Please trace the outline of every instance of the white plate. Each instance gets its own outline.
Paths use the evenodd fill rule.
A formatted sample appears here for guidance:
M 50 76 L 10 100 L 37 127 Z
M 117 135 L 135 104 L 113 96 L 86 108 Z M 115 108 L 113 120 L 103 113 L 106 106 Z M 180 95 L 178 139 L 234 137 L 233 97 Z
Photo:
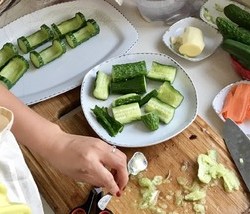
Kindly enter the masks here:
M 232 87 L 239 84 L 243 83 L 250 84 L 250 81 L 242 80 L 244 81 L 239 81 L 235 83 L 233 83 L 223 88 L 215 97 L 212 103 L 212 105 L 214 110 L 220 118 L 224 121 L 226 121 L 225 120 L 221 114 L 222 113 L 220 113 L 223 107 L 224 101 L 226 96 L 229 92 Z M 250 136 L 250 120 L 247 120 L 247 121 L 241 124 L 238 124 L 239 127 L 249 136 Z
M 205 4 L 201 6 L 200 11 L 200 15 L 201 19 L 213 27 L 217 29 L 216 20 L 217 17 L 222 17 L 227 18 L 224 14 L 223 10 L 225 6 L 230 5 L 228 4 L 233 4 L 237 5 L 243 9 L 244 9 L 250 12 L 250 9 L 245 6 L 241 5 L 241 4 L 234 1 L 226 0 L 208 0 Z
M 85 15 L 86 19 L 92 18 L 96 20 L 100 27 L 100 33 L 74 49 L 67 47 L 67 51 L 64 55 L 52 62 L 39 69 L 35 69 L 30 62 L 30 68 L 11 90 L 14 94 L 27 104 L 32 104 L 44 100 L 62 93 L 80 85 L 85 74 L 93 67 L 108 58 L 123 54 L 132 48 L 138 39 L 138 33 L 128 20 L 115 8 L 104 0 L 81 0 L 58 4 L 40 10 L 22 17 L 0 29 L 0 48 L 7 42 L 11 42 L 16 44 L 16 41 L 20 36 L 27 35 L 39 29 L 42 24 L 46 24 L 49 26 L 53 23 L 59 23 L 74 16 L 76 12 L 81 12 Z M 38 51 L 51 44 L 49 43 L 37 49 Z M 29 59 L 29 54 L 26 54 L 24 58 Z
M 192 61 L 200 61 L 212 55 L 221 43 L 223 38 L 219 32 L 199 19 L 190 17 L 181 20 L 172 25 L 164 34 L 163 37 L 163 41 L 168 48 L 174 53 L 183 58 Z M 189 26 L 191 26 L 199 28 L 203 33 L 205 46 L 204 49 L 200 55 L 196 57 L 188 57 L 181 54 L 176 50 L 174 48 L 171 42 L 171 37 L 175 37 L 179 36 L 183 33 L 185 28 Z
M 145 53 L 138 53 L 136 54 L 128 54 L 108 60 L 95 67 L 86 74 L 82 83 L 81 94 L 81 105 L 85 116 L 88 122 L 95 132 L 105 141 L 111 144 L 124 147 L 142 147 L 157 144 L 173 137 L 180 133 L 192 123 L 197 114 L 197 97 L 195 88 L 190 78 L 180 65 L 168 56 L 163 54 Z M 152 61 L 156 61 L 161 63 L 173 65 L 178 68 L 176 78 L 173 84 L 175 88 L 183 94 L 184 99 L 180 106 L 176 110 L 173 120 L 168 124 L 161 124 L 158 130 L 151 132 L 147 129 L 141 121 L 134 122 L 130 124 L 126 124 L 122 132 L 117 134 L 115 137 L 110 137 L 106 131 L 97 121 L 91 110 L 96 105 L 101 106 L 110 107 L 111 103 L 118 95 L 110 95 L 109 99 L 105 101 L 101 101 L 94 98 L 92 94 L 95 77 L 98 70 L 101 70 L 109 74 L 111 73 L 112 65 L 140 61 L 145 60 L 148 70 L 151 66 Z M 161 82 L 147 80 L 147 90 L 148 92 L 155 88 L 157 88 L 163 83 Z

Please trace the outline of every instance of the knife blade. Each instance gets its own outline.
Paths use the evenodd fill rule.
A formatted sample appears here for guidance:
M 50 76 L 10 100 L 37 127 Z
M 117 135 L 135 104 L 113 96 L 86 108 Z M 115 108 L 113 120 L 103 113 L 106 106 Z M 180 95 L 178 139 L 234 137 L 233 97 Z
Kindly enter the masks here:
M 223 129 L 223 135 L 224 141 L 238 170 L 240 173 L 248 189 L 249 192 L 250 190 L 250 140 L 237 124 L 230 119 L 226 119 Z

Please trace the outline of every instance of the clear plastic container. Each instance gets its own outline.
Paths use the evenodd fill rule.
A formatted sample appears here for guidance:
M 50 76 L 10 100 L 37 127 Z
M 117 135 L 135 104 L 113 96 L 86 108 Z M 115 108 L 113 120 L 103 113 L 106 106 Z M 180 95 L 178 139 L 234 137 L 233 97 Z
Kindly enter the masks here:
M 190 14 L 194 12 L 194 6 L 193 8 L 194 3 L 199 0 L 136 0 L 137 7 L 141 15 L 145 20 L 149 22 L 156 21 L 163 21 L 170 25 L 179 20 L 186 17 L 190 16 Z

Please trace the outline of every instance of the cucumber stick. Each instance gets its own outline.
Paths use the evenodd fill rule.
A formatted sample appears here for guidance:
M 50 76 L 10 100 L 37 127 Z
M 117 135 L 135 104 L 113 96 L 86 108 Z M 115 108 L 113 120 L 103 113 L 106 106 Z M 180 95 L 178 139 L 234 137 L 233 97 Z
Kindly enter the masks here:
M 166 81 L 166 82 L 163 83 L 158 90 L 158 93 L 157 98 L 163 102 L 167 104 L 172 106 L 172 107 L 176 108 L 180 105 L 183 100 L 184 97 L 183 96 L 180 92 L 173 87 L 170 83 Z
M 150 70 L 147 74 L 147 77 L 153 79 L 165 81 L 173 82 L 175 78 L 177 70 L 177 68 L 171 65 L 162 64 L 154 61 L 153 60 L 152 65 Z
M 54 60 L 58 58 L 66 52 L 66 47 L 63 41 L 58 39 L 55 39 L 50 46 L 41 51 L 42 52 L 32 51 L 30 54 L 30 59 L 33 65 L 37 68 L 39 68 L 46 64 L 47 64 Z
M 131 123 L 133 121 L 142 119 L 141 118 L 141 110 L 138 103 L 129 103 L 131 104 L 127 104 L 115 107 L 112 108 L 113 115 L 116 120 L 123 124 Z
M 141 100 L 141 96 L 135 93 L 128 93 L 130 94 L 126 94 L 115 99 L 112 103 L 112 105 L 113 107 L 122 105 L 131 103 L 135 102 L 139 102 Z
M 87 19 L 86 25 L 74 32 L 67 33 L 65 37 L 68 44 L 71 48 L 74 48 L 86 41 L 98 34 L 100 31 L 99 25 L 98 25 L 94 19 L 89 19 L 88 21 Z
M 56 36 L 56 38 L 63 38 L 67 33 L 76 31 L 77 30 L 86 25 L 86 21 L 85 17 L 82 13 L 78 12 L 77 12 L 74 17 L 69 19 L 65 20 L 58 24 L 53 23 L 51 26 L 52 26 L 52 30 L 53 29 Z
M 112 66 L 111 76 L 113 82 L 119 82 L 134 78 L 139 76 L 143 76 L 147 74 L 146 62 L 144 61 L 139 61 L 135 62 L 128 63 L 122 64 L 117 64 Z
M 142 94 L 146 92 L 147 85 L 146 84 L 146 80 L 145 76 L 139 76 L 132 79 L 129 79 L 125 81 L 119 82 L 112 82 L 111 80 L 111 87 L 110 85 L 111 93 L 118 94 L 124 94 L 133 93 Z
M 113 117 L 109 115 L 107 108 L 103 107 L 100 107 L 96 105 L 94 109 L 92 109 L 93 112 L 96 117 L 97 120 L 102 126 L 109 134 L 109 135 L 113 137 L 123 130 L 124 126 L 124 125 L 119 122 L 113 118 Z
M 53 39 L 54 37 L 53 31 L 46 25 L 44 24 L 39 28 L 41 29 L 27 36 L 23 36 L 17 39 L 17 42 L 20 49 L 23 53 L 27 53 L 36 48 Z
M 239 25 L 239 26 L 247 29 L 250 30 L 250 13 L 247 11 L 234 4 L 230 4 L 225 7 L 224 8 L 224 13 L 226 16 L 228 18 L 235 23 Z
M 158 94 L 157 90 L 155 89 L 154 89 L 148 93 L 139 101 L 139 105 L 140 107 L 147 103 L 152 97 L 156 97 Z
M 96 74 L 96 78 L 95 83 L 93 94 L 95 98 L 102 100 L 106 100 L 108 98 L 109 94 L 109 88 L 111 80 L 111 77 L 109 75 L 102 71 L 98 71 Z
M 156 98 L 152 98 L 146 103 L 145 107 L 145 111 L 148 112 L 156 112 L 159 117 L 160 121 L 165 122 L 163 123 L 167 124 L 173 119 L 175 112 L 175 108 L 163 102 Z

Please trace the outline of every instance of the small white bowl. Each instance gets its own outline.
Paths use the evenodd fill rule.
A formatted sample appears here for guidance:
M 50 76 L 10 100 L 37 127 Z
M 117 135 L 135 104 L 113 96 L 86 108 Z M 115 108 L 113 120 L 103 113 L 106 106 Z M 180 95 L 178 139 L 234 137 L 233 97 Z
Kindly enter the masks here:
M 218 47 L 222 42 L 223 38 L 221 34 L 215 29 L 201 20 L 196 18 L 190 17 L 181 20 L 172 25 L 164 34 L 163 37 L 163 41 L 168 48 L 174 53 L 181 57 L 190 61 L 200 61 L 208 57 L 213 54 Z M 199 28 L 203 33 L 205 46 L 204 49 L 200 55 L 196 57 L 188 57 L 181 54 L 176 50 L 174 48 L 172 43 L 171 42 L 171 37 L 177 37 L 181 35 L 184 31 L 184 29 L 189 26 L 191 26 Z
M 223 122 L 225 121 L 224 117 L 221 115 L 221 111 L 223 107 L 225 99 L 230 90 L 236 85 L 244 83 L 245 84 L 250 84 L 250 81 L 245 80 L 241 80 L 230 84 L 226 86 L 222 89 L 219 92 L 215 97 L 212 103 L 212 107 L 216 113 Z M 250 138 L 250 120 L 248 120 L 240 124 L 237 125 L 246 133 Z

